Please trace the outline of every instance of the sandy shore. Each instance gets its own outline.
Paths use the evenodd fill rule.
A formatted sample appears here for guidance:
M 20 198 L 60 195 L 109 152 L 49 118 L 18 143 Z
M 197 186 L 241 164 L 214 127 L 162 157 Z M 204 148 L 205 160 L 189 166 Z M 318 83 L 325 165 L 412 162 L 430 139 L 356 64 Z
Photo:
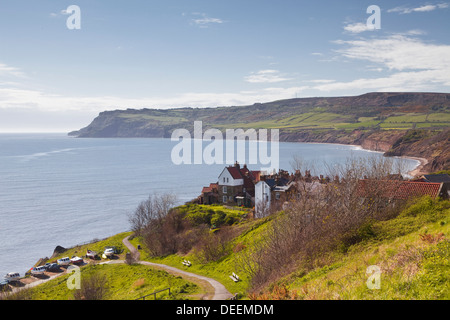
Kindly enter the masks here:
M 416 177 L 428 173 L 423 171 L 422 171 L 425 165 L 427 165 L 429 161 L 428 160 L 424 158 L 414 157 L 402 157 L 404 158 L 416 160 L 420 161 L 420 163 L 416 168 L 409 172 L 407 173 L 413 177 Z
M 421 162 L 412 170 L 407 172 L 406 174 L 414 178 L 415 177 L 425 174 L 429 173 L 428 172 L 422 171 L 425 165 L 426 165 L 430 162 L 425 158 L 409 156 L 400 156 L 394 158 L 398 158 L 414 160 Z M 367 151 L 380 153 L 384 154 L 385 152 L 377 150 L 373 150 L 364 148 L 360 145 L 350 144 L 335 143 L 319 142 L 291 142 L 294 143 L 319 144 L 329 144 L 355 147 L 361 150 L 365 150 Z M 288 141 L 283 141 L 283 142 L 287 142 L 292 143 Z

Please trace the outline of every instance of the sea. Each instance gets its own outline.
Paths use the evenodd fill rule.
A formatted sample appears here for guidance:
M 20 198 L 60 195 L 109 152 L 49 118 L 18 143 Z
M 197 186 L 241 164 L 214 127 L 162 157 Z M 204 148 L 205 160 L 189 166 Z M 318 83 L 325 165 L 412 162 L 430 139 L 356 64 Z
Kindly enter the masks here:
M 41 258 L 51 256 L 56 246 L 69 247 L 107 237 L 130 230 L 129 218 L 141 201 L 146 200 L 150 195 L 171 193 L 177 196 L 177 204 L 182 204 L 199 196 L 203 187 L 215 182 L 227 163 L 220 164 L 174 164 L 172 152 L 179 143 L 170 139 L 136 138 L 73 138 L 64 133 L 34 133 L 12 134 L 2 133 L 0 137 L 0 276 L 10 272 L 18 272 L 23 275 Z M 304 163 L 313 165 L 318 174 L 330 167 L 345 163 L 351 158 L 382 157 L 382 153 L 365 150 L 357 146 L 311 143 L 279 143 L 279 168 L 292 172 L 295 157 Z M 420 164 L 416 159 L 393 159 L 401 162 L 405 173 L 412 170 Z M 259 163 L 247 166 L 252 170 L 261 170 Z

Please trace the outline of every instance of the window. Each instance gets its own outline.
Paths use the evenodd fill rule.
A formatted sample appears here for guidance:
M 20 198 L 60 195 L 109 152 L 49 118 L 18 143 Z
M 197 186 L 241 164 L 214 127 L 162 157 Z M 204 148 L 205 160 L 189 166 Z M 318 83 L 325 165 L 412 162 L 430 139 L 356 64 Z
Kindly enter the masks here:
M 276 199 L 279 200 L 280 198 L 280 194 L 278 191 L 275 195 Z
M 223 182 L 225 183 L 226 182 L 226 178 L 224 176 L 223 178 Z
M 223 186 L 223 193 L 226 194 L 227 194 L 227 186 Z
M 223 196 L 223 203 L 227 203 L 227 198 L 228 200 L 227 196 Z
M 227 182 L 226 180 L 227 184 L 229 182 L 229 178 L 226 178 Z

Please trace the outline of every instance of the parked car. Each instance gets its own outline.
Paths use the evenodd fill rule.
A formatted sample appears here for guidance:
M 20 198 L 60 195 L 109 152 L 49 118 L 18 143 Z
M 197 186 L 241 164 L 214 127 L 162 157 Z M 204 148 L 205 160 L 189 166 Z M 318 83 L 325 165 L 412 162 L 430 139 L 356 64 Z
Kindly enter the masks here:
M 114 255 L 115 253 L 115 249 L 111 247 L 107 247 L 104 252 L 104 255 L 108 257 L 110 257 Z
M 4 279 L 10 281 L 8 282 L 18 281 L 21 277 L 19 273 L 15 272 L 13 272 L 6 274 L 4 277 Z
M 50 272 L 59 271 L 60 269 L 59 265 L 56 263 L 47 263 L 43 266 L 47 269 L 46 270 Z
M 95 261 L 97 254 L 97 252 L 93 251 L 88 249 L 86 255 L 87 258 L 94 259 Z
M 77 256 L 73 256 L 70 260 L 72 264 L 79 265 L 83 263 L 84 262 L 82 258 Z
M 65 257 L 57 260 L 58 265 L 62 266 L 66 266 L 70 264 L 71 261 L 70 261 L 69 257 Z
M 2 290 L 8 285 L 9 281 L 6 279 L 2 279 L 4 280 L 0 280 L 0 290 Z
M 43 266 L 37 266 L 39 267 L 35 267 L 31 269 L 31 274 L 35 276 L 36 275 L 40 275 L 44 274 L 44 273 L 46 270 L 47 269 Z

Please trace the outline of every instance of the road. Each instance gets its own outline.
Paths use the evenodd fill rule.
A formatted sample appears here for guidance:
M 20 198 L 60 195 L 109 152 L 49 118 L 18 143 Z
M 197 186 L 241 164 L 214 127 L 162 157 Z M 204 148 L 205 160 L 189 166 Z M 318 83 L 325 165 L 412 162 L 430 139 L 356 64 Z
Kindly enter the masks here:
M 200 280 L 208 283 L 214 288 L 214 292 L 212 300 L 226 300 L 232 298 L 233 296 L 223 285 L 214 279 L 199 275 L 179 269 L 174 267 L 161 264 L 144 261 L 140 261 L 140 254 L 138 250 L 129 242 L 129 236 L 122 240 L 124 244 L 128 249 L 132 255 L 133 259 L 138 262 L 137 263 L 154 267 L 160 268 L 183 276 Z
M 223 285 L 214 279 L 199 275 L 176 268 L 171 266 L 145 261 L 140 261 L 140 254 L 138 250 L 129 242 L 129 236 L 122 240 L 124 244 L 128 249 L 132 255 L 135 262 L 140 264 L 162 269 L 172 273 L 186 278 L 192 281 L 191 279 L 199 281 L 204 283 L 203 287 L 211 287 L 214 292 L 211 294 L 207 294 L 207 296 L 212 296 L 211 300 L 226 300 L 232 298 L 233 296 Z M 67 272 L 62 272 L 51 276 L 45 279 L 37 280 L 27 284 L 20 287 L 14 287 L 11 293 L 15 293 L 21 290 L 34 287 L 48 281 L 56 278 L 66 273 Z M 108 262 L 104 262 L 100 264 L 107 264 L 124 263 L 124 260 L 109 260 Z

